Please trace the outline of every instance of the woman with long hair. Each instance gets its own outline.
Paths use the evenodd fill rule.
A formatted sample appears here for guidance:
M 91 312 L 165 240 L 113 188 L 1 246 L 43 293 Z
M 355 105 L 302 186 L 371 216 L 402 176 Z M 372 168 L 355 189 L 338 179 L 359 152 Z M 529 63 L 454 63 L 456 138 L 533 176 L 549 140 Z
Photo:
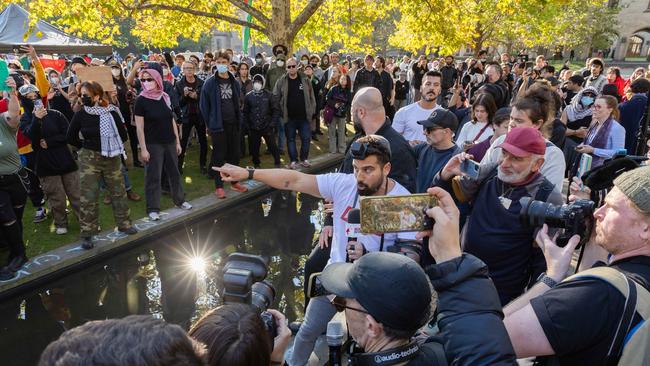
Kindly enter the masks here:
M 336 85 L 330 88 L 326 95 L 325 101 L 324 118 L 328 126 L 329 150 L 330 153 L 337 153 L 341 154 L 345 153 L 346 143 L 346 117 L 347 113 L 350 108 L 352 99 L 351 94 L 351 83 L 350 79 L 347 75 L 341 74 Z M 328 123 L 327 119 L 330 119 Z
M 603 164 L 604 160 L 613 157 L 619 149 L 625 148 L 625 130 L 619 123 L 620 116 L 618 108 L 618 102 L 615 97 L 608 95 L 602 95 L 597 98 L 592 107 L 592 123 L 588 130 L 583 142 L 576 147 L 576 151 L 583 154 L 590 154 L 592 157 L 592 169 Z
M 122 163 L 121 158 L 125 151 L 123 142 L 127 140 L 127 134 L 122 115 L 117 107 L 109 103 L 100 84 L 92 80 L 81 83 L 79 91 L 82 107 L 73 117 L 67 132 L 67 142 L 80 149 L 78 155 L 80 170 L 80 225 L 82 244 L 83 249 L 90 249 L 94 247 L 92 236 L 99 232 L 99 181 L 102 175 L 110 192 L 114 218 L 119 231 L 132 235 L 138 231 L 131 225 L 130 212 L 127 202 L 125 187 L 121 167 Z M 81 133 L 83 140 L 78 137 Z
M 466 151 L 474 145 L 487 139 L 493 134 L 492 123 L 492 119 L 497 109 L 493 97 L 489 94 L 483 93 L 478 95 L 471 107 L 471 121 L 464 124 L 456 139 L 456 144 Z

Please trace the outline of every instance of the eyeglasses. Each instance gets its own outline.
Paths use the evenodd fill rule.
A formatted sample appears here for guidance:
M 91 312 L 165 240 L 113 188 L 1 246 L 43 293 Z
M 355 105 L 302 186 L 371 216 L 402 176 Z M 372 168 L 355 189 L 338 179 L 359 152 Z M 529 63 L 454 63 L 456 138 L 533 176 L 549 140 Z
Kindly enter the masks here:
M 330 302 L 335 308 L 337 312 L 342 312 L 346 309 L 363 313 L 368 314 L 369 314 L 367 311 L 360 309 L 350 307 L 346 305 L 346 301 L 344 297 L 336 296 L 330 300 Z
M 155 81 L 154 79 L 150 78 L 143 78 L 145 79 L 140 79 L 142 83 L 143 82 L 148 82 Z
M 287 65 L 287 69 L 297 68 L 296 67 L 298 66 L 296 65 Z

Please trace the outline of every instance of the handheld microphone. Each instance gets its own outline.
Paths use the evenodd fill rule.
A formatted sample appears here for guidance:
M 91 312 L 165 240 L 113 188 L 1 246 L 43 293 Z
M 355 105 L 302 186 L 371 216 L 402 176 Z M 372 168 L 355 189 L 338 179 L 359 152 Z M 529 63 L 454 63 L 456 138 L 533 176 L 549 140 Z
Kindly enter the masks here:
M 329 366 L 342 366 L 342 348 L 344 337 L 344 331 L 342 325 L 340 321 L 333 320 L 328 323 L 327 328 L 326 337 L 329 348 Z
M 356 241 L 360 233 L 361 228 L 360 221 L 360 209 L 351 209 L 348 213 L 347 219 L 346 230 L 346 235 L 348 238 L 348 242 L 352 241 Z

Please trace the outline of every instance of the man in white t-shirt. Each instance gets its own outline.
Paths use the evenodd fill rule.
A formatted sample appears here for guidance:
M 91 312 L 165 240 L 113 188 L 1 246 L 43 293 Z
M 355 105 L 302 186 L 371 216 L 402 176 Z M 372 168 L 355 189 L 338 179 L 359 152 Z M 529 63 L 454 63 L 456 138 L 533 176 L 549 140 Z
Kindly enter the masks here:
M 416 122 L 428 119 L 433 111 L 442 108 L 436 101 L 441 92 L 441 87 L 442 75 L 437 71 L 429 71 L 424 74 L 420 89 L 421 97 L 419 101 L 402 108 L 395 114 L 393 121 L 392 127 L 414 146 L 421 143 L 426 142 L 426 137 L 421 126 Z
M 224 181 L 236 181 L 248 178 L 262 182 L 274 188 L 301 192 L 333 201 L 334 232 L 329 263 L 353 261 L 361 257 L 365 252 L 386 251 L 398 238 L 404 240 L 414 240 L 417 232 L 388 233 L 381 235 L 359 235 L 356 241 L 348 241 L 345 232 L 348 211 L 359 206 L 359 198 L 363 196 L 402 195 L 410 194 L 407 189 L 388 177 L 391 168 L 390 159 L 391 155 L 389 143 L 385 138 L 377 135 L 367 135 L 354 142 L 350 148 L 353 156 L 354 174 L 333 173 L 318 175 L 311 175 L 292 170 L 280 169 L 246 169 L 230 165 L 212 168 L 219 171 Z M 327 329 L 327 324 L 336 312 L 335 307 L 323 296 L 311 299 L 307 307 L 304 320 L 295 338 L 293 352 L 287 363 L 291 365 L 306 365 L 317 339 Z

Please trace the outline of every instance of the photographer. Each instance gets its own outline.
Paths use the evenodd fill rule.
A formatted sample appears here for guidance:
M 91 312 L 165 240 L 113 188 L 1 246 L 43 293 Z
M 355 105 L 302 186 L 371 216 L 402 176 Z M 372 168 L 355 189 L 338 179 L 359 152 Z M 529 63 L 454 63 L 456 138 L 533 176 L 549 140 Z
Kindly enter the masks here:
M 221 306 L 207 313 L 193 325 L 188 334 L 195 340 L 205 344 L 207 348 L 208 366 L 249 366 L 280 365 L 284 364 L 284 354 L 291 337 L 291 332 L 287 326 L 287 321 L 284 315 L 276 310 L 270 309 L 266 310 L 271 313 L 277 327 L 277 337 L 271 339 L 258 312 L 253 306 L 245 304 L 231 304 Z
M 390 233 L 378 235 L 370 234 L 361 234 L 354 240 L 348 239 L 345 230 L 347 214 L 351 209 L 359 207 L 359 196 L 408 195 L 408 190 L 392 179 L 388 178 L 391 168 L 391 152 L 389 143 L 385 138 L 375 135 L 368 135 L 354 142 L 349 149 L 353 157 L 354 174 L 333 173 L 318 175 L 310 175 L 296 171 L 281 169 L 247 169 L 230 165 L 215 168 L 226 182 L 244 179 L 255 179 L 274 188 L 301 192 L 333 201 L 333 237 L 329 263 L 355 261 L 368 251 L 383 251 L 394 245 L 396 239 L 411 240 L 415 238 L 414 232 Z M 290 365 L 305 365 L 313 349 L 317 338 L 326 330 L 327 324 L 335 313 L 335 309 L 325 297 L 316 297 L 311 299 L 307 307 L 304 320 L 296 337 Z
M 598 246 L 606 250 L 610 257 L 601 258 L 608 263 L 607 267 L 595 268 L 563 281 L 569 269 L 574 249 L 581 238 L 574 236 L 564 248 L 558 247 L 545 228 L 539 232 L 537 240 L 546 255 L 548 270 L 542 280 L 525 294 L 504 309 L 506 316 L 504 321 L 517 356 L 521 358 L 542 355 L 556 355 L 560 365 L 643 364 L 648 356 L 647 343 L 639 342 L 639 336 L 647 335 L 647 328 L 641 327 L 642 322 L 648 320 L 648 290 L 650 282 L 650 195 L 647 188 L 650 184 L 650 167 L 645 166 L 622 174 L 614 180 L 614 188 L 607 194 L 604 205 L 594 212 L 595 234 L 585 250 Z M 625 282 L 628 289 L 645 302 L 633 303 L 632 299 L 617 289 L 616 284 Z M 635 307 L 626 307 L 626 302 L 636 306 L 636 313 L 630 311 Z M 592 263 L 582 263 L 587 266 Z
M 475 93 L 487 93 L 492 95 L 496 104 L 497 109 L 505 107 L 509 104 L 511 97 L 508 85 L 506 83 L 503 79 L 503 71 L 500 65 L 496 63 L 489 63 L 485 70 L 485 73 L 487 77 L 484 83 L 480 84 Z

